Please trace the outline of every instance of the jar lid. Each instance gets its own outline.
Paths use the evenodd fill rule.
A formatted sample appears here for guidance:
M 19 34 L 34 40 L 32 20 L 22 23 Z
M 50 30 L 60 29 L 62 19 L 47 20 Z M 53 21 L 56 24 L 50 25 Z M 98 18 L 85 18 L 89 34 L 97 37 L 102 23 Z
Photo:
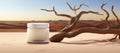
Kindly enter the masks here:
M 30 28 L 49 28 L 49 23 L 27 23 L 27 27 Z

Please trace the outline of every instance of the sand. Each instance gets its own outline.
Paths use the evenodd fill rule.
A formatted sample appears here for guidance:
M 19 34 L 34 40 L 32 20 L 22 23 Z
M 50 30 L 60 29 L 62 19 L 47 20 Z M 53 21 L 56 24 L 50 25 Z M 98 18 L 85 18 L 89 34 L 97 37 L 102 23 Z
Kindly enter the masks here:
M 84 33 L 77 36 L 73 38 L 66 38 L 60 43 L 55 43 L 51 42 L 48 44 L 28 44 L 27 41 L 26 36 L 26 32 L 0 32 L 0 53 L 120 53 L 120 41 L 118 40 L 114 42 L 105 41 L 105 40 L 113 37 L 113 34 L 104 34 L 106 35 L 100 34 Z M 50 32 L 50 37 L 54 34 L 58 33 L 56 32 Z

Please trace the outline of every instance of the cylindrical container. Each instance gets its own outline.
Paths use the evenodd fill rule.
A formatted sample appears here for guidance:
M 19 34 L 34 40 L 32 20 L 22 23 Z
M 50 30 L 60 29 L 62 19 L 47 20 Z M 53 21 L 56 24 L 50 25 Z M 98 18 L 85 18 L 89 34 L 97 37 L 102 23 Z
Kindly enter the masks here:
M 40 44 L 45 43 L 49 43 L 49 23 L 28 23 L 27 26 L 27 40 L 28 38 L 27 42 L 30 43 L 42 43 Z

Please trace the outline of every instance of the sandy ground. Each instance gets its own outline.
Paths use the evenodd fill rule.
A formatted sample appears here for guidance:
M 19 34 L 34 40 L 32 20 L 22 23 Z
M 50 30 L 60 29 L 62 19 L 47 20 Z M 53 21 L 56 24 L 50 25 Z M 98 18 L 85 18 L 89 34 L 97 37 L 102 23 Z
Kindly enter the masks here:
M 26 29 L 14 29 L 10 28 L 12 29 L 0 29 L 0 32 L 26 32 Z
M 60 43 L 54 43 L 50 42 L 49 44 L 29 44 L 27 43 L 26 34 L 25 32 L 0 32 L 0 53 L 120 53 L 120 41 L 118 40 L 114 42 L 110 42 L 105 40 L 113 37 L 113 35 L 111 34 L 104 34 L 106 35 L 100 34 L 95 34 L 87 33 L 81 34 L 73 38 L 66 38 Z M 50 38 L 53 34 L 56 34 L 56 32 L 51 32 L 50 34 Z

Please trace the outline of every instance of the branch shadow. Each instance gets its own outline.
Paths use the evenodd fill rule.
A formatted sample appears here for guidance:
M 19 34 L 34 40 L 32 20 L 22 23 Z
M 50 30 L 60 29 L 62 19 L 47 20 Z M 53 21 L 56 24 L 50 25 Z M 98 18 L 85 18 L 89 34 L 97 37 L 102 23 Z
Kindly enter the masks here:
M 94 40 L 82 40 L 78 41 L 80 40 L 76 41 L 65 42 L 61 42 L 61 43 L 66 44 L 71 44 L 82 45 L 95 44 L 99 43 L 103 43 L 104 45 L 108 45 L 112 44 L 110 45 L 115 44 L 119 44 L 120 46 L 120 40 L 115 39 L 117 40 L 108 41 L 111 39 L 101 40 L 96 40 L 92 39 Z

